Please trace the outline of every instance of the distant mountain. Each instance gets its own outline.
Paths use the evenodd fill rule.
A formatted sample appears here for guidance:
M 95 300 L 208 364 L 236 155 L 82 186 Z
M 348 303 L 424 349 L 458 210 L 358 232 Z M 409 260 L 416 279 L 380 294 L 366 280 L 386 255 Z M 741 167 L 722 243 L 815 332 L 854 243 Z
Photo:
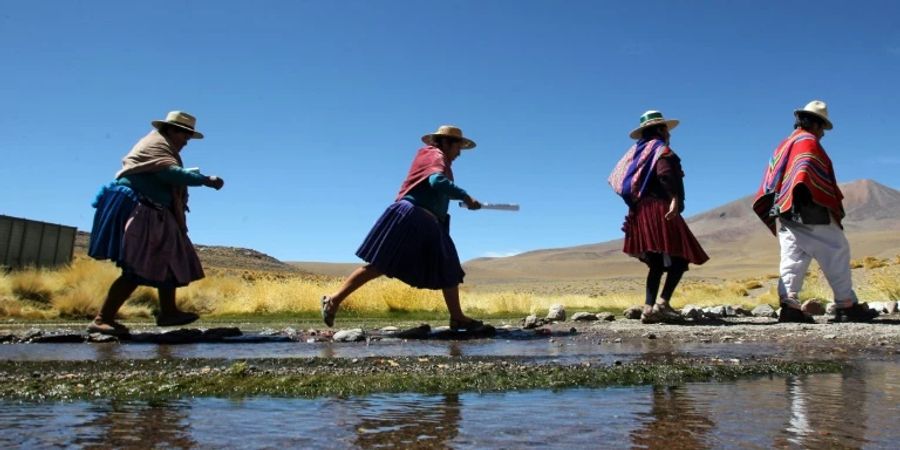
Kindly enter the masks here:
M 755 215 L 751 207 L 754 197 L 750 195 L 688 218 L 688 223 L 712 259 L 704 265 L 691 268 L 691 276 L 714 277 L 758 276 L 769 273 L 776 273 L 779 256 L 778 242 Z M 474 283 L 513 283 L 519 281 L 533 281 L 594 278 L 598 279 L 643 276 L 645 267 L 621 252 L 622 239 L 612 241 L 565 248 L 538 250 L 504 258 L 479 258 L 466 262 L 467 281 Z M 858 180 L 841 185 L 847 217 L 844 223 L 854 258 L 866 256 L 890 257 L 900 253 L 900 192 L 871 180 Z

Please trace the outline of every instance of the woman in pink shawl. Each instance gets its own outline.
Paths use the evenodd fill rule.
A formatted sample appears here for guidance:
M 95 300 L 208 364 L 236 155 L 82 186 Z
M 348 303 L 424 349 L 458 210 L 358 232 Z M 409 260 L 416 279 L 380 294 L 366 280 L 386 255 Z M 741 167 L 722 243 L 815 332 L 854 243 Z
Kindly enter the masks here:
M 114 281 L 100 310 L 88 327 L 88 331 L 112 335 L 127 335 L 130 331 L 115 319 L 119 309 L 139 285 L 157 287 L 159 296 L 159 314 L 155 322 L 160 326 L 173 326 L 186 324 L 197 320 L 197 314 L 178 310 L 175 300 L 176 289 L 204 277 L 198 256 L 187 234 L 186 218 L 188 186 L 207 186 L 219 190 L 225 183 L 220 177 L 202 175 L 198 170 L 184 169 L 180 154 L 190 139 L 202 139 L 203 135 L 195 130 L 196 119 L 189 114 L 179 111 L 171 111 L 164 120 L 152 121 L 154 129 L 138 142 L 122 160 L 123 168 L 116 174 L 115 181 L 103 187 L 93 205 L 96 209 L 88 253 L 92 258 L 113 260 L 122 270 L 122 275 Z
M 448 211 L 449 200 L 463 200 L 469 209 L 478 209 L 482 205 L 454 183 L 451 165 L 464 149 L 474 148 L 476 144 L 464 136 L 461 130 L 455 126 L 443 125 L 435 132 L 421 137 L 426 146 L 419 149 L 394 201 L 377 221 L 355 254 L 368 263 L 355 270 L 345 281 L 337 293 L 321 298 L 321 310 L 324 322 L 331 327 L 340 304 L 353 292 L 368 282 L 383 275 L 400 280 L 413 287 L 428 289 L 441 289 L 450 315 L 450 328 L 454 330 L 464 329 L 471 330 L 481 328 L 483 323 L 466 316 L 461 309 L 458 286 L 463 280 L 464 275 L 455 246 L 449 234 L 450 217 Z

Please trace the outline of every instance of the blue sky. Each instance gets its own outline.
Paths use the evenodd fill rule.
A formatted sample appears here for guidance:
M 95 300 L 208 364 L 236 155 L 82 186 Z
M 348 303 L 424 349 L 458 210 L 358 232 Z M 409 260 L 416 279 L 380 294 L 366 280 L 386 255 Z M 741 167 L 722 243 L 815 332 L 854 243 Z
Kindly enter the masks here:
M 394 197 L 423 135 L 444 123 L 456 124 L 479 145 L 453 164 L 458 184 L 482 201 L 521 203 L 521 213 L 452 209 L 454 237 L 462 259 L 618 239 L 625 207 L 605 183 L 609 171 L 631 142 L 627 136 L 645 110 L 656 109 L 682 121 L 671 142 L 685 163 L 688 216 L 754 192 L 773 147 L 791 131 L 793 110 L 816 98 L 827 100 L 835 128 L 823 142 L 835 162 L 839 181 L 869 178 L 900 188 L 900 160 L 893 130 L 897 129 L 900 69 L 900 3 L 888 1 L 669 2 L 533 1 L 279 1 L 251 2 L 209 1 L 146 2 L 96 1 L 4 1 L 0 10 L 0 213 L 90 228 L 92 195 L 117 171 L 122 156 L 169 110 L 180 109 L 194 114 L 207 139 L 191 142 L 182 155 L 186 165 L 226 179 L 224 190 L 192 189 L 189 224 L 194 242 L 255 248 L 285 260 L 356 261 L 354 252 L 372 224 Z

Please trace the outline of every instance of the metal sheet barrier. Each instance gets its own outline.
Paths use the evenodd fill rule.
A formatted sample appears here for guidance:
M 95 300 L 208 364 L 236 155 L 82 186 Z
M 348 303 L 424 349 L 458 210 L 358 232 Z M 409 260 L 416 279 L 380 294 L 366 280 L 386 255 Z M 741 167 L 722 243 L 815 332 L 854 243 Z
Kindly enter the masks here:
M 72 259 L 77 228 L 73 227 L 7 216 L 0 214 L 0 266 L 19 268 L 28 266 L 45 267 L 50 267 L 69 263 Z

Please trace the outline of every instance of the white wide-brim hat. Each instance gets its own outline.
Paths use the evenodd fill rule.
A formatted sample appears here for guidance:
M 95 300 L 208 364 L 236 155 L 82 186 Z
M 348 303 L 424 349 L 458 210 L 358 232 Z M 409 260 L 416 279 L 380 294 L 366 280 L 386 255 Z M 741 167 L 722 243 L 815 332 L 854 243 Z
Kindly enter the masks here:
M 799 109 L 794 111 L 795 118 L 801 113 L 806 114 L 810 114 L 818 117 L 824 121 L 826 130 L 830 130 L 834 127 L 828 116 L 828 112 L 826 103 L 819 100 L 813 100 L 806 105 L 803 109 Z
M 629 136 L 633 139 L 640 139 L 643 129 L 661 124 L 665 124 L 668 128 L 670 130 L 674 129 L 681 122 L 676 119 L 664 119 L 662 112 L 651 110 L 645 112 L 640 118 L 639 127 L 631 131 Z
M 422 137 L 423 142 L 428 145 L 434 145 L 434 138 L 438 136 L 445 136 L 461 140 L 461 149 L 471 149 L 476 147 L 476 143 L 468 138 L 464 137 L 461 129 L 452 125 L 442 125 L 435 132 L 427 134 Z
M 201 133 L 195 130 L 196 122 L 196 118 L 190 114 L 180 111 L 170 111 L 167 115 L 165 120 L 155 120 L 151 122 L 152 126 L 158 129 L 164 124 L 174 126 L 192 132 L 192 139 L 203 139 L 204 135 Z

